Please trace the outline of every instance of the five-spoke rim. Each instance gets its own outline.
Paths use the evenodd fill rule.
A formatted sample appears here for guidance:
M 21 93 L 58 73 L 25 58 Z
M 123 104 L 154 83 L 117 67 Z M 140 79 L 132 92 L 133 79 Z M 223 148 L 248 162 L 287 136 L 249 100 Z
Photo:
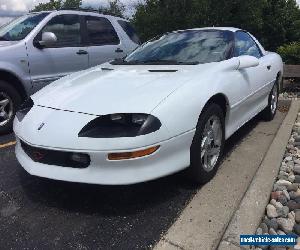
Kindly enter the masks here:
M 277 87 L 276 84 L 273 88 L 271 95 L 271 111 L 273 115 L 276 112 L 277 106 L 278 97 L 277 92 Z
M 4 92 L 0 92 L 0 126 L 4 126 L 12 119 L 13 115 L 13 103 L 11 98 Z
M 201 150 L 201 159 L 202 165 L 205 171 L 210 172 L 216 165 L 220 155 L 221 151 L 221 147 L 223 134 L 222 125 L 220 120 L 218 116 L 212 115 L 208 120 L 205 125 L 204 129 L 202 133 Z

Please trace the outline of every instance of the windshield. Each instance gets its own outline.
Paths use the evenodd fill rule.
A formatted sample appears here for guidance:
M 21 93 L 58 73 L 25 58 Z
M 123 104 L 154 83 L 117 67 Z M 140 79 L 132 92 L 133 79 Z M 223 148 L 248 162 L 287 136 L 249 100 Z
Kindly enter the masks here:
M 116 64 L 157 64 L 195 64 L 217 62 L 228 59 L 233 45 L 234 36 L 232 31 L 210 30 L 187 30 L 189 31 L 184 31 L 168 33 L 164 35 L 151 40 L 138 48 L 121 62 L 120 59 L 112 63 Z
M 3 26 L 0 27 L 0 40 L 9 41 L 19 41 L 23 39 L 41 22 L 49 13 L 40 13 L 38 14 L 30 14 L 19 17 L 13 20 L 7 24 Z

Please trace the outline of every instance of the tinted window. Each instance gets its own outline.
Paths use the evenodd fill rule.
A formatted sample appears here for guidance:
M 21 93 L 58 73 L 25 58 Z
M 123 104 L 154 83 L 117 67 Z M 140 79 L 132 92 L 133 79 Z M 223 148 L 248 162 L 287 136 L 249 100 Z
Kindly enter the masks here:
M 135 30 L 131 25 L 130 23 L 122 20 L 118 20 L 118 22 L 122 28 L 124 30 L 131 40 L 137 44 L 141 44 L 140 40 Z
M 40 14 L 30 14 L 17 18 L 9 23 L 0 27 L 0 40 L 17 41 L 24 39 L 49 13 L 42 13 Z
M 235 56 L 248 55 L 253 56 L 259 58 L 262 56 L 260 51 L 257 45 L 254 40 L 250 37 L 250 35 L 244 32 L 236 32 L 235 41 Z
M 144 44 L 137 49 L 124 60 L 127 62 L 149 62 L 158 61 L 162 62 L 173 61 L 176 63 L 188 64 L 193 63 L 204 63 L 217 62 L 228 59 L 232 49 L 234 37 L 233 33 L 229 31 L 209 30 L 189 30 L 191 31 L 173 32 L 160 36 Z
M 80 25 L 79 16 L 77 15 L 59 15 L 50 20 L 47 25 L 43 28 L 42 33 L 45 32 L 53 32 L 57 37 L 57 41 L 54 46 L 55 47 L 73 47 L 80 46 L 81 44 L 81 40 Z
M 105 18 L 95 17 L 91 16 L 87 16 L 86 19 L 87 31 L 88 35 L 89 45 L 116 45 L 120 43 L 118 36 L 111 23 Z

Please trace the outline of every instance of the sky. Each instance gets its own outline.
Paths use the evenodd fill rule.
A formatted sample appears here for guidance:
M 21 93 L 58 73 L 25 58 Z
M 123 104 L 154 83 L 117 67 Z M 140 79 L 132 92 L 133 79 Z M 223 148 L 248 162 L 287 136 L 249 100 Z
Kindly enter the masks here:
M 8 22 L 12 17 L 20 15 L 26 12 L 31 9 L 36 5 L 39 3 L 43 2 L 47 2 L 50 0 L 0 0 L 0 26 L 6 22 Z M 99 5 L 104 5 L 108 3 L 108 0 L 83 0 L 83 6 L 88 6 L 99 7 Z M 119 0 L 126 5 L 128 15 L 132 15 L 132 6 L 137 2 L 142 1 L 140 0 Z M 297 0 L 297 1 L 300 6 L 300 0 Z
M 31 9 L 36 5 L 43 2 L 47 2 L 50 0 L 0 0 L 0 25 L 1 25 L 10 20 L 15 16 L 18 16 L 26 12 Z M 108 1 L 109 0 L 83 0 L 83 6 L 89 6 L 98 7 L 101 5 L 107 5 Z M 140 0 L 119 0 L 126 5 L 127 11 L 126 11 L 129 15 L 132 14 L 132 6 Z

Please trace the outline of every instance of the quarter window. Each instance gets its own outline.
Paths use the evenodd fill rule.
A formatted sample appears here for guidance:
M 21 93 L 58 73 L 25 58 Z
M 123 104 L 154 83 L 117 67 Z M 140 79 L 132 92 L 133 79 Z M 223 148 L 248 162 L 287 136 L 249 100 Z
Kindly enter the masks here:
M 87 33 L 88 37 L 89 45 L 95 46 L 108 45 L 116 45 L 120 43 L 118 36 L 114 28 L 108 19 L 100 17 L 88 16 L 86 18 Z
M 245 32 L 239 31 L 237 33 L 236 31 L 235 42 L 235 51 L 234 55 L 237 57 L 243 55 L 248 55 L 253 56 L 257 58 L 261 58 L 262 56 L 261 52 L 254 40 L 250 37 L 250 35 Z
M 135 30 L 130 23 L 122 20 L 118 20 L 118 22 L 119 24 L 129 37 L 133 42 L 137 44 L 141 44 L 141 42 Z

